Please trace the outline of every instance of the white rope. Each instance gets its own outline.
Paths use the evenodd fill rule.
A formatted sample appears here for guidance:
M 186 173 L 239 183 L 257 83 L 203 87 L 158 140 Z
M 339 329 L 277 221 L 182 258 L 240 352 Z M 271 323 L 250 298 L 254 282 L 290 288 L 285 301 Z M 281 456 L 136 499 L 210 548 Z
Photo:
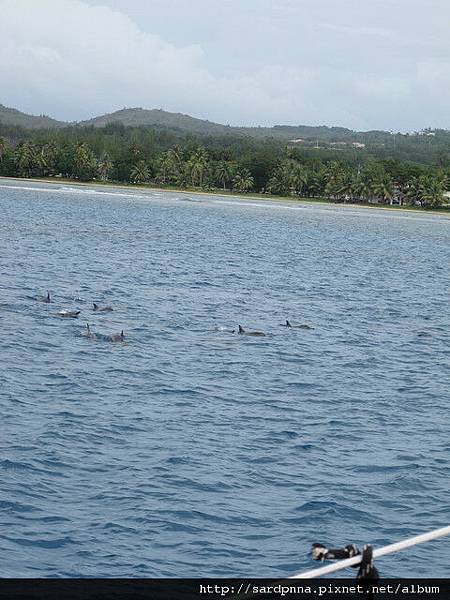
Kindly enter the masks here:
M 373 555 L 374 559 L 382 556 L 408 548 L 443 536 L 450 535 L 450 525 L 442 528 L 426 533 L 374 550 Z M 330 565 L 315 569 L 289 577 L 291 579 L 296 579 L 313 578 L 328 574 L 339 570 L 359 564 L 361 561 L 362 556 L 358 555 L 338 562 Z

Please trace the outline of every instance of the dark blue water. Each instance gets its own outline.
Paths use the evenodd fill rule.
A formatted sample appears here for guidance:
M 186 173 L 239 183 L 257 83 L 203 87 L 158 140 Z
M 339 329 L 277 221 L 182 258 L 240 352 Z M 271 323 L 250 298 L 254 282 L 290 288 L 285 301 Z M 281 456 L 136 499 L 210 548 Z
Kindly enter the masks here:
M 3 576 L 285 576 L 314 566 L 308 554 L 312 541 L 338 546 L 351 542 L 383 545 L 450 523 L 449 308 L 450 220 L 437 215 L 317 206 L 293 206 L 178 194 L 115 192 L 119 195 L 2 181 L 0 191 L 0 236 L 1 312 L 0 549 Z M 449 576 L 450 542 L 444 539 L 382 559 L 378 564 L 384 576 Z M 106 336 L 124 329 L 126 345 L 82 337 L 87 320 L 94 331 Z M 241 325 L 270 333 L 264 338 L 246 338 L 220 330 Z M 315 327 L 309 330 L 288 330 L 280 326 L 286 318 Z M 78 308 L 83 312 L 78 320 L 57 318 L 55 311 Z M 113 305 L 114 313 L 93 314 L 90 302 Z M 49 306 L 29 298 L 49 290 L 55 299 Z

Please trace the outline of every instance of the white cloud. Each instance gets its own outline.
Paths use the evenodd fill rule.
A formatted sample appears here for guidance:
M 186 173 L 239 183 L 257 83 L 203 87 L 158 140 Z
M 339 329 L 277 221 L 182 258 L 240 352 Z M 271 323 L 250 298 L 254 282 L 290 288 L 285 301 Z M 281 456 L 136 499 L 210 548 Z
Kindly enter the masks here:
M 320 25 L 321 28 L 331 31 L 341 33 L 345 35 L 352 35 L 357 37 L 372 36 L 378 36 L 383 37 L 392 38 L 393 34 L 393 31 L 388 29 L 375 27 L 354 27 L 325 23 Z
M 236 0 L 147 0 L 0 0 L 0 80 L 2 84 L 0 102 L 32 112 L 44 112 L 63 119 L 81 119 L 127 106 L 159 107 L 231 124 L 319 123 L 343 125 L 358 128 L 420 128 L 427 125 L 450 126 L 443 101 L 434 102 L 433 91 L 438 85 L 440 95 L 450 93 L 448 70 L 441 57 L 449 45 L 438 17 L 434 15 L 435 35 L 416 35 L 424 20 L 412 21 L 408 12 L 402 26 L 396 25 L 390 0 L 374 0 L 366 17 L 353 0 L 342 0 L 341 12 L 337 11 L 335 0 L 252 0 L 252 5 Z M 428 113 L 423 110 L 424 102 L 429 104 Z M 392 17 L 385 26 L 387 12 Z M 101 1 L 111 6 L 98 6 Z
M 177 48 L 155 35 L 142 33 L 128 17 L 105 7 L 91 7 L 78 0 L 0 0 L 0 32 L 3 48 L 0 58 L 1 76 L 6 93 L 20 99 L 22 89 L 46 100 L 47 104 L 76 111 L 77 116 L 88 116 L 93 111 L 131 103 L 133 99 L 161 103 L 168 96 L 189 84 L 192 78 L 199 84 L 207 75 L 200 69 L 201 49 L 195 46 Z

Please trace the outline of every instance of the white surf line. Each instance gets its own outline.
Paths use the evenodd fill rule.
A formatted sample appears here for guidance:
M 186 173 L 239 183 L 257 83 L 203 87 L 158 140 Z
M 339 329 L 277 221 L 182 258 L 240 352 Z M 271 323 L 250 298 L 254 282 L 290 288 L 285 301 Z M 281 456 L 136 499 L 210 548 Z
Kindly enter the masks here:
M 445 536 L 450 535 L 450 525 L 442 528 L 438 529 L 403 540 L 375 550 L 373 552 L 374 559 L 429 541 Z M 346 559 L 333 564 L 301 573 L 296 575 L 290 576 L 289 579 L 303 579 L 319 577 L 345 568 L 357 565 L 361 562 L 361 555 Z
M 363 217 L 367 216 L 381 218 L 387 218 L 436 223 L 438 221 L 443 218 L 445 221 L 450 220 L 450 217 L 446 215 L 435 214 L 433 218 L 422 217 L 419 213 L 409 214 L 394 214 L 379 208 L 379 212 L 371 212 L 377 210 L 376 207 L 367 210 L 366 208 L 352 209 L 343 207 L 340 209 L 330 203 L 329 208 L 320 208 L 319 205 L 307 204 L 303 204 L 296 206 L 270 203 L 264 204 L 250 202 L 244 199 L 240 201 L 216 200 L 210 200 L 206 201 L 210 204 L 220 204 L 256 207 L 259 208 L 269 208 L 283 210 L 292 210 L 296 211 L 303 210 L 311 210 L 315 212 L 319 212 L 329 214 L 336 214 L 342 216 L 349 215 Z
M 226 205 L 269 209 L 278 210 L 308 210 L 321 213 L 348 216 L 384 218 L 432 223 L 450 221 L 450 217 L 446 215 L 434 214 L 433 218 L 420 216 L 418 213 L 410 214 L 397 214 L 379 209 L 381 211 L 375 213 L 376 207 L 369 210 L 365 208 L 357 209 L 343 208 L 338 208 L 331 204 L 326 208 L 321 208 L 313 204 L 302 204 L 295 206 L 284 204 L 275 204 L 269 201 L 262 203 L 250 202 L 243 198 L 236 197 L 236 200 L 225 200 L 210 198 L 206 194 L 199 197 L 198 204 L 213 205 L 217 204 Z M 167 190 L 155 192 L 149 191 L 147 195 L 140 194 L 99 190 L 72 188 L 67 187 L 54 189 L 55 188 L 44 188 L 8 185 L 0 184 L 0 188 L 8 189 L 66 194 L 100 195 L 133 198 L 139 200 L 164 199 L 165 194 L 173 194 L 174 192 Z M 177 200 L 186 198 L 178 196 Z M 185 192 L 188 198 L 189 198 L 189 192 Z M 195 192 L 191 196 L 196 196 Z
M 67 194 L 102 195 L 133 198 L 140 199 L 150 199 L 163 196 L 159 193 L 150 193 L 146 195 L 130 193 L 99 190 L 71 188 L 67 187 L 61 188 L 43 188 L 23 186 L 5 185 L 0 183 L 0 188 L 7 189 L 52 193 Z

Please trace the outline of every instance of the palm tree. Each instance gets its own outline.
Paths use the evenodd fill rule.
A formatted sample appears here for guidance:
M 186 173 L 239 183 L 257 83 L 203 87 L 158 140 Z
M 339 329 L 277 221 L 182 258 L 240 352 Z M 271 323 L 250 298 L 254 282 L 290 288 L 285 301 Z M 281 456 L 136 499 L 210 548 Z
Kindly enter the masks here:
M 82 180 L 88 181 L 94 178 L 94 176 L 97 171 L 97 161 L 91 148 L 85 143 L 79 143 L 76 148 L 75 153 L 74 168 L 75 166 L 75 176 Z
M 237 172 L 233 179 L 233 189 L 242 193 L 246 193 L 252 189 L 254 185 L 254 179 L 249 170 L 245 168 L 240 168 Z
M 108 154 L 104 153 L 98 165 L 98 173 L 101 181 L 108 181 L 110 175 L 113 168 L 113 163 Z
M 206 151 L 203 147 L 199 147 L 190 157 L 188 163 L 188 168 L 190 172 L 192 185 L 195 187 L 197 183 L 199 187 L 203 186 L 204 177 L 206 173 L 208 166 L 208 155 Z
M 352 194 L 353 192 L 353 186 L 349 187 L 349 181 L 344 173 L 339 173 L 328 178 L 326 184 L 324 191 L 326 197 L 336 200 L 344 199 L 348 196 L 351 189 Z
M 353 193 L 353 197 L 361 201 L 365 201 L 370 197 L 371 193 L 370 183 L 366 179 L 360 175 L 357 175 L 353 180 L 351 187 Z
M 169 168 L 172 174 L 175 179 L 179 178 L 182 172 L 183 168 L 183 154 L 180 146 L 176 145 L 167 152 L 167 157 Z
M 344 199 L 353 193 L 353 187 L 349 187 L 350 184 L 348 172 L 343 168 L 341 164 L 336 161 L 333 161 L 327 165 L 324 176 L 326 182 L 324 191 L 326 196 L 333 199 L 338 200 Z
M 281 168 L 276 168 L 273 172 L 267 183 L 267 191 L 272 194 L 279 195 L 287 195 L 289 186 L 284 173 Z
M 339 175 L 335 182 L 336 197 L 344 200 L 344 203 L 348 201 L 348 200 L 353 201 L 355 197 L 359 197 L 359 191 L 360 181 L 358 177 L 354 173 L 350 172 L 344 172 Z
M 31 142 L 27 141 L 20 144 L 17 147 L 14 154 L 14 161 L 17 169 L 20 176 L 32 176 L 34 169 L 38 166 L 37 155 L 37 151 L 35 147 Z
M 267 187 L 270 193 L 283 196 L 288 194 L 292 190 L 292 186 L 294 182 L 292 175 L 292 161 L 286 160 L 280 162 L 273 172 L 268 182 Z
M 150 177 L 150 172 L 148 166 L 144 160 L 140 160 L 137 164 L 134 165 L 131 171 L 130 176 L 130 182 L 138 184 L 144 183 L 148 181 Z
M 394 186 L 393 181 L 390 175 L 386 174 L 377 179 L 371 182 L 371 190 L 374 196 L 383 200 L 388 200 L 393 198 L 394 192 Z
M 429 175 L 421 177 L 421 198 L 420 196 L 421 205 L 428 208 L 434 208 L 439 206 L 443 203 L 444 197 L 444 187 L 442 179 L 438 176 Z
M 420 177 L 414 177 L 408 181 L 405 187 L 405 193 L 408 200 L 410 204 L 414 204 L 418 201 L 420 204 L 421 192 L 421 184 Z
M 9 145 L 7 141 L 4 137 L 0 137 L 0 162 L 1 160 L 8 149 L 9 147 Z
M 290 187 L 293 192 L 300 196 L 303 194 L 304 187 L 307 183 L 308 178 L 307 173 L 305 169 L 301 164 L 297 163 L 292 163 L 290 166 L 290 170 L 289 177 Z
M 319 171 L 310 171 L 307 175 L 306 192 L 308 196 L 316 197 L 321 196 L 324 194 L 326 182 L 324 170 Z
M 55 142 L 49 142 L 42 147 L 37 157 L 38 164 L 44 175 L 55 175 L 57 170 L 58 152 L 58 148 Z
M 235 164 L 229 161 L 221 161 L 217 164 L 215 174 L 216 178 L 223 186 L 224 192 L 227 188 L 227 183 L 231 183 L 234 175 L 235 169 Z
M 157 177 L 160 182 L 164 184 L 165 183 L 172 164 L 171 158 L 168 152 L 164 152 L 161 156 L 159 160 L 158 171 L 158 175 Z
M 337 161 L 333 161 L 329 163 L 328 163 L 326 167 L 325 173 L 328 181 L 329 180 L 334 178 L 338 178 L 343 172 L 343 168 L 342 165 L 338 162 Z

